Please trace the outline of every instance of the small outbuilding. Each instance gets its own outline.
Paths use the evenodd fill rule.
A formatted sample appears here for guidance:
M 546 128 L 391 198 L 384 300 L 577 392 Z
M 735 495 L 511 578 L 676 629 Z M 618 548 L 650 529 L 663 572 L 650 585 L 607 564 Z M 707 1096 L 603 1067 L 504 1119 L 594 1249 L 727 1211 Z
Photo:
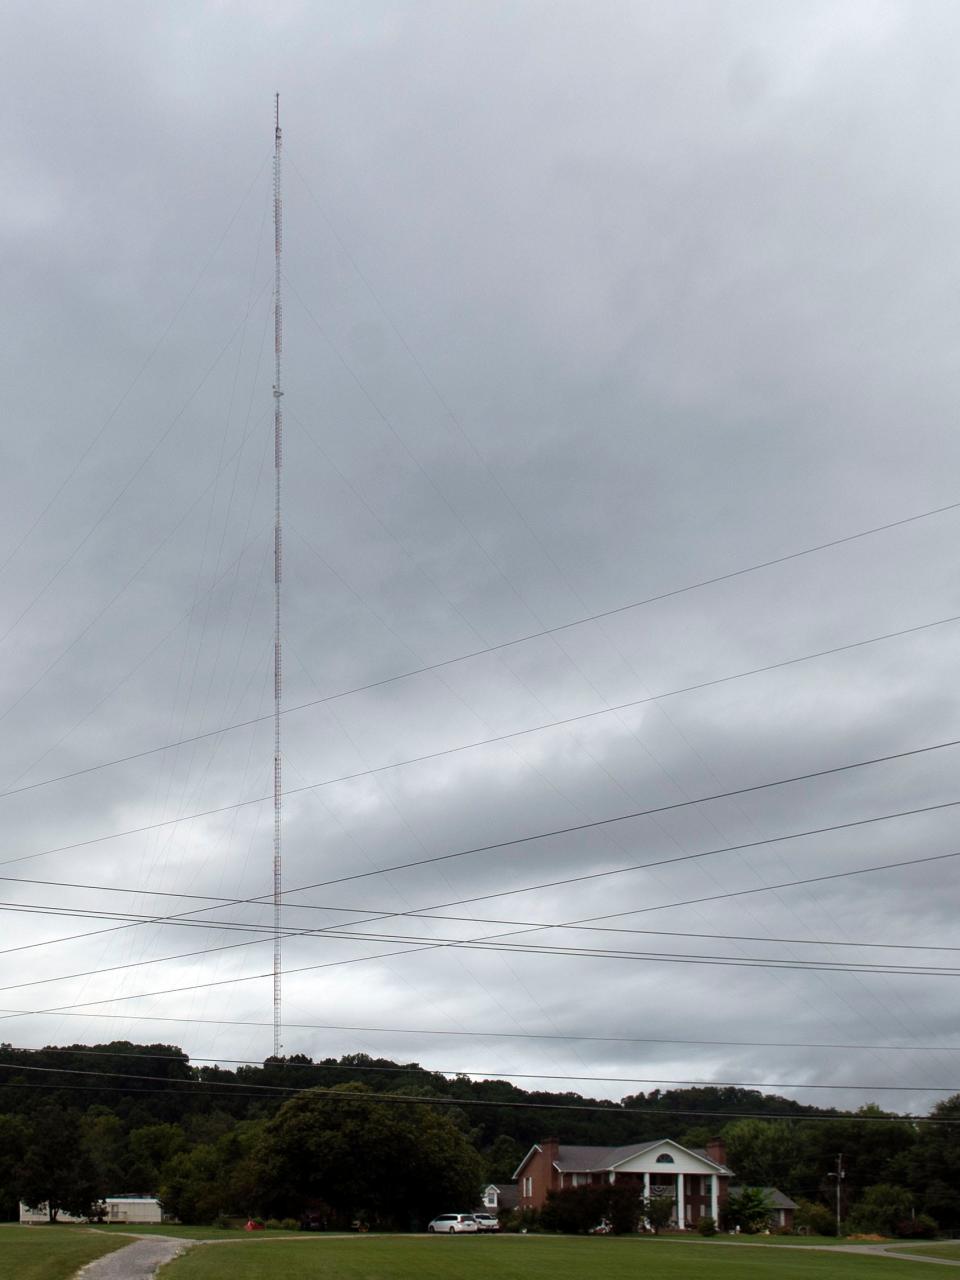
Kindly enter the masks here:
M 56 1219 L 63 1223 L 74 1223 L 86 1221 L 93 1217 L 99 1217 L 105 1222 L 121 1224 L 159 1224 L 164 1220 L 161 1203 L 156 1197 L 141 1193 L 129 1193 L 106 1197 L 97 1207 L 97 1211 L 85 1217 L 78 1217 L 60 1209 Z M 50 1221 L 47 1203 L 31 1207 L 20 1201 L 19 1210 L 19 1220 L 21 1224 L 40 1224 Z

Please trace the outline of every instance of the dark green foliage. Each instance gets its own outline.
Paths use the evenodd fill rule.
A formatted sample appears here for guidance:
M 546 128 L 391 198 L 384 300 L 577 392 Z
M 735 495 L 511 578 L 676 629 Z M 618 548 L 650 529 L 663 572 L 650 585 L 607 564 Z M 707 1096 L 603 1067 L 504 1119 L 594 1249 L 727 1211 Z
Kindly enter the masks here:
M 726 1203 L 724 1216 L 727 1227 L 739 1227 L 742 1232 L 754 1234 L 763 1230 L 770 1224 L 772 1207 L 766 1194 L 761 1188 L 748 1186 L 741 1188 L 738 1192 L 730 1194 Z
M 707 1216 L 703 1216 L 697 1224 L 697 1229 L 700 1234 L 704 1236 L 712 1236 L 717 1234 L 717 1225 L 713 1217 Z
M 501 1133 L 483 1153 L 485 1168 L 485 1177 L 487 1182 L 496 1183 L 507 1183 L 512 1181 L 513 1175 L 527 1150 L 514 1138 Z
M 668 1226 L 675 1213 L 675 1203 L 672 1195 L 653 1195 L 643 1203 L 642 1211 L 644 1219 L 652 1232 L 656 1234 L 662 1229 Z
M 20 1168 L 29 1140 L 30 1130 L 26 1120 L 20 1117 L 0 1114 L 0 1221 L 16 1219 L 18 1212 L 18 1207 L 22 1186 Z
M 22 1157 L 16 1172 L 20 1196 L 27 1204 L 35 1207 L 47 1203 L 51 1223 L 55 1221 L 61 1209 L 80 1217 L 89 1214 L 95 1201 L 104 1194 L 97 1180 L 97 1171 L 84 1144 L 80 1117 L 77 1112 L 63 1110 L 55 1104 L 46 1104 L 34 1117 Z
M 482 1180 L 482 1162 L 449 1110 L 440 1111 L 427 1105 L 388 1105 L 376 1102 L 365 1085 L 342 1085 L 331 1093 L 304 1092 L 289 1100 L 268 1123 L 254 1160 L 258 1175 L 259 1202 L 265 1209 L 301 1213 L 314 1199 L 326 1202 L 344 1223 L 360 1216 L 373 1225 L 405 1229 L 425 1223 L 448 1205 L 476 1205 Z
M 848 1231 L 859 1233 L 887 1235 L 895 1235 L 898 1224 L 911 1218 L 912 1198 L 909 1192 L 902 1188 L 888 1184 L 878 1184 L 867 1188 L 851 1210 L 847 1223 Z
M 27 1052 L 0 1045 L 4 1082 L 34 1086 L 4 1090 L 0 1106 L 0 1217 L 13 1218 L 21 1194 L 44 1199 L 43 1185 L 63 1207 L 117 1191 L 163 1192 L 167 1209 L 193 1221 L 208 1222 L 218 1213 L 245 1218 L 257 1210 L 282 1216 L 300 1211 L 279 1201 L 264 1180 L 265 1132 L 278 1118 L 290 1095 L 241 1086 L 271 1085 L 317 1091 L 309 1096 L 324 1099 L 340 1085 L 363 1085 L 364 1108 L 410 1119 L 429 1164 L 444 1147 L 432 1128 L 433 1108 L 375 1103 L 382 1092 L 491 1102 L 494 1106 L 443 1109 L 440 1113 L 456 1134 L 456 1151 L 472 1152 L 469 1195 L 458 1180 L 458 1155 L 452 1154 L 453 1183 L 423 1177 L 424 1194 L 419 1206 L 384 1210 L 397 1225 L 408 1226 L 415 1215 L 474 1207 L 480 1183 L 510 1181 L 520 1159 L 550 1123 L 568 1144 L 617 1145 L 671 1136 L 687 1146 L 703 1146 L 717 1131 L 711 1111 L 731 1115 L 723 1131 L 730 1164 L 743 1184 L 776 1187 L 806 1204 L 797 1219 L 819 1233 L 833 1231 L 836 1157 L 844 1152 L 843 1221 L 860 1212 L 868 1188 L 884 1185 L 910 1193 L 917 1212 L 960 1231 L 960 1094 L 937 1105 L 933 1117 L 955 1123 L 925 1127 L 893 1118 L 871 1105 L 853 1116 L 739 1088 L 701 1087 L 633 1095 L 620 1104 L 602 1100 L 591 1109 L 544 1112 L 533 1104 L 591 1106 L 595 1100 L 573 1093 L 528 1092 L 506 1081 L 446 1077 L 418 1066 L 360 1054 L 315 1062 L 302 1055 L 237 1068 L 195 1067 L 177 1045 L 114 1043 Z M 406 1169 L 407 1148 L 400 1139 L 369 1172 L 382 1179 L 386 1167 L 403 1169 L 406 1181 L 422 1175 Z M 114 1073 L 89 1079 L 79 1094 L 70 1069 Z M 63 1132 L 52 1135 L 44 1117 L 52 1109 L 65 1118 Z M 30 1065 L 52 1069 L 38 1090 L 36 1075 L 16 1069 Z M 303 1199 L 302 1187 L 288 1186 L 289 1195 Z M 672 1213 L 672 1199 L 653 1215 Z M 775 1111 L 796 1119 L 761 1118 Z M 910 1212 L 894 1226 L 917 1219 Z
M 540 1224 L 544 1230 L 573 1234 L 586 1234 L 600 1226 L 603 1221 L 609 1222 L 614 1234 L 624 1234 L 636 1231 L 643 1209 L 642 1199 L 635 1190 L 626 1186 L 611 1186 L 608 1182 L 550 1192 L 540 1216 Z
M 921 1213 L 906 1219 L 901 1220 L 895 1224 L 895 1235 L 901 1238 L 912 1239 L 933 1239 L 938 1233 L 938 1224 L 933 1218 L 926 1214 Z
M 798 1207 L 795 1216 L 795 1225 L 814 1235 L 834 1236 L 837 1232 L 836 1216 L 834 1211 L 821 1204 L 802 1199 L 797 1200 Z

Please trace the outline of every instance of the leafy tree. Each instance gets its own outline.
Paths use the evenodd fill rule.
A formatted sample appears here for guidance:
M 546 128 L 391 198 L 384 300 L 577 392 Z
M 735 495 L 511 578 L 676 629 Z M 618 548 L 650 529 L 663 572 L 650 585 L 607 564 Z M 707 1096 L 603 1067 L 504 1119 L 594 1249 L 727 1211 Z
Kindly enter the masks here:
M 603 1220 L 609 1221 L 614 1234 L 627 1234 L 637 1230 L 643 1210 L 643 1202 L 635 1188 L 621 1184 L 598 1183 L 584 1186 L 550 1191 L 540 1217 L 540 1224 L 544 1229 L 572 1234 L 585 1234 L 598 1227 Z
M 747 1186 L 729 1194 L 726 1204 L 725 1217 L 728 1225 L 738 1227 L 744 1232 L 751 1234 L 764 1230 L 769 1224 L 772 1211 L 772 1207 L 764 1190 L 760 1188 Z
M 540 1224 L 545 1230 L 573 1234 L 585 1234 L 598 1226 L 603 1218 L 607 1216 L 607 1188 L 600 1185 L 583 1186 L 549 1191 L 540 1216 Z
M 855 1232 L 886 1235 L 894 1235 L 899 1223 L 910 1218 L 913 1205 L 910 1193 L 904 1188 L 887 1184 L 877 1184 L 866 1189 L 861 1198 L 853 1207 L 848 1218 L 848 1227 Z
M 160 1191 L 160 1197 L 164 1210 L 187 1224 L 203 1224 L 212 1222 L 225 1209 L 224 1190 L 220 1176 L 222 1165 L 212 1144 L 198 1144 L 194 1149 L 174 1155 L 165 1168 Z
M 736 1121 L 726 1127 L 723 1132 L 729 1164 L 743 1184 L 751 1186 L 772 1186 L 791 1189 L 798 1179 L 797 1174 L 805 1161 L 807 1146 L 805 1133 L 794 1123 L 782 1121 L 769 1121 L 749 1118 Z
M 837 1232 L 837 1225 L 835 1212 L 821 1204 L 809 1201 L 801 1198 L 797 1202 L 798 1207 L 795 1216 L 795 1225 L 817 1235 L 835 1236 Z
M 100 1194 L 94 1166 L 83 1144 L 79 1118 L 76 1112 L 65 1111 L 54 1105 L 46 1105 L 35 1117 L 18 1170 L 20 1198 L 33 1208 L 46 1203 L 50 1221 L 55 1222 L 61 1209 L 80 1217 L 88 1215 Z
M 0 1114 L 0 1221 L 15 1220 L 18 1215 L 18 1204 L 21 1192 L 21 1185 L 19 1168 L 24 1156 L 28 1141 L 29 1131 L 26 1121 L 18 1116 L 8 1116 Z
M 447 1205 L 475 1204 L 482 1181 L 482 1163 L 452 1115 L 426 1105 L 380 1104 L 367 1085 L 342 1085 L 326 1093 L 307 1091 L 287 1101 L 265 1127 L 264 1137 L 255 1154 L 263 1209 L 281 1217 L 299 1214 L 313 1200 L 324 1200 L 344 1221 L 361 1215 L 373 1224 L 407 1227 L 415 1222 L 424 1223 Z
M 516 1139 L 501 1133 L 483 1154 L 486 1168 L 486 1177 L 489 1182 L 498 1183 L 510 1182 L 519 1164 L 527 1150 Z
M 125 1175 L 127 1144 L 122 1121 L 107 1107 L 100 1104 L 88 1109 L 79 1122 L 80 1138 L 82 1149 L 93 1173 L 96 1199 L 100 1199 L 109 1194 L 121 1191 L 126 1184 Z
M 931 1113 L 932 1118 L 942 1121 L 952 1120 L 959 1123 L 922 1126 L 916 1142 L 905 1162 L 903 1183 L 913 1191 L 923 1211 L 933 1216 L 943 1227 L 955 1230 L 960 1229 L 960 1093 L 936 1104 Z
M 675 1203 L 672 1195 L 668 1194 L 657 1195 L 653 1194 L 642 1204 L 642 1216 L 654 1234 L 658 1234 L 660 1230 L 668 1226 L 674 1216 L 675 1208 Z
M 156 1190 L 161 1181 L 161 1171 L 168 1162 L 186 1146 L 186 1137 L 182 1128 L 175 1124 L 156 1124 L 135 1128 L 128 1135 L 127 1146 L 126 1183 L 130 1188 Z

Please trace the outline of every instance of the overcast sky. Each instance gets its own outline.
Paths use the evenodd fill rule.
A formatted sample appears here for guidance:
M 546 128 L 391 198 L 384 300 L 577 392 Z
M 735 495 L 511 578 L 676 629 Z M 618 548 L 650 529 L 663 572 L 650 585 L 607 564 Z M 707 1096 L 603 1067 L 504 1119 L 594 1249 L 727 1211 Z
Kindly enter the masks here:
M 284 140 L 285 448 L 284 706 L 284 738 L 284 927 L 362 929 L 374 938 L 300 937 L 284 941 L 284 1052 L 382 1054 L 453 1071 L 571 1076 L 550 1086 L 615 1098 L 673 1080 L 757 1081 L 802 1100 L 924 1110 L 960 1082 L 956 977 L 716 966 L 690 957 L 952 967 L 960 858 L 778 890 L 770 885 L 960 851 L 957 810 L 949 808 L 765 844 L 773 838 L 960 800 L 951 749 L 386 874 L 381 869 L 960 738 L 956 509 L 460 662 L 450 660 L 960 501 L 956 392 L 960 365 L 960 90 L 954 68 L 960 17 L 951 3 L 294 3 L 7 5 L 0 34 L 3 86 L 0 779 L 4 884 L 0 918 L 0 1008 L 45 1013 L 0 1020 L 0 1038 L 21 1046 L 127 1039 L 176 1043 L 198 1058 L 261 1060 L 272 1050 L 269 905 L 199 910 L 192 927 L 37 914 L 36 909 L 166 915 L 271 892 L 272 727 L 268 719 L 272 703 L 272 95 L 279 89 Z M 508 939 L 513 945 L 634 950 L 665 959 L 468 951 L 438 944 L 599 917 L 610 931 L 546 929 Z M 750 848 L 543 889 L 536 885 L 736 845 Z M 908 629 L 919 631 L 688 692 L 682 689 Z M 90 770 L 201 733 L 202 741 Z M 263 932 L 194 927 L 209 916 Z

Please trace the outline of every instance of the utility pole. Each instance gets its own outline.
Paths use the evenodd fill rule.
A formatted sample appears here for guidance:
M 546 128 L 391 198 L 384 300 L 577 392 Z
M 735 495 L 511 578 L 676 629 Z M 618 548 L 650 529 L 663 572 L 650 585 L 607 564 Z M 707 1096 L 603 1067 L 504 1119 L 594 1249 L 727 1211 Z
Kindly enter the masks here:
M 273 392 L 274 402 L 275 469 L 274 582 L 274 752 L 273 914 L 273 1057 L 280 1057 L 282 1024 L 281 1009 L 281 970 L 282 958 L 280 917 L 282 885 L 281 831 L 282 801 L 281 714 L 282 673 L 281 622 L 282 542 L 281 503 L 282 457 L 283 451 L 281 398 L 282 326 L 281 264 L 282 239 L 281 134 L 279 119 L 279 92 L 275 96 L 275 147 L 273 167 L 274 187 L 275 272 L 274 293 L 275 367 Z
M 837 1170 L 828 1174 L 828 1178 L 835 1179 L 836 1185 L 836 1228 L 838 1238 L 841 1234 L 841 1194 L 842 1182 L 846 1175 L 843 1166 L 843 1154 L 838 1152 L 837 1159 Z

